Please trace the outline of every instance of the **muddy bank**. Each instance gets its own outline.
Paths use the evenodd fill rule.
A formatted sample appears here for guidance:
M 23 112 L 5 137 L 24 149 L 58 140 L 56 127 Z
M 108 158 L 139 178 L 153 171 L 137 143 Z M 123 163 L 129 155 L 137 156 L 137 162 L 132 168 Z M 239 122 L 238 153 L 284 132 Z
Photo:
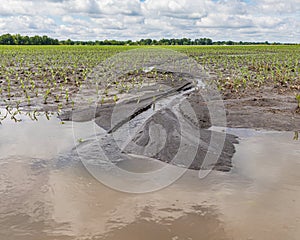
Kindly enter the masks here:
M 167 78 L 163 79 L 163 74 L 169 74 L 165 72 L 157 71 L 160 75 L 158 79 L 154 79 L 150 74 L 144 73 L 135 74 L 143 78 L 145 83 L 140 87 L 135 87 L 120 95 L 118 101 L 113 101 L 114 92 L 109 93 L 105 102 L 101 102 L 98 98 L 98 95 L 93 95 L 92 89 L 87 88 L 86 91 L 89 91 L 93 101 L 90 107 L 84 107 L 87 106 L 80 102 L 76 104 L 76 109 L 71 111 L 65 111 L 59 115 L 59 118 L 64 121 L 69 121 L 82 122 L 94 120 L 101 127 L 110 132 L 114 131 L 119 127 L 133 118 L 152 107 L 155 108 L 155 103 L 161 99 L 170 97 L 193 88 L 195 85 L 190 76 L 186 74 L 182 74 L 178 73 L 172 74 L 172 78 Z M 113 119 L 113 114 L 117 115 L 119 117 Z M 130 74 L 127 78 L 132 76 Z M 105 90 L 101 89 L 103 93 Z
M 268 88 L 263 88 L 260 90 L 253 89 L 239 96 L 235 95 L 230 95 L 224 96 L 224 106 L 226 110 L 227 127 L 234 128 L 249 128 L 270 130 L 283 131 L 300 131 L 300 115 L 296 108 L 298 104 L 294 93 L 290 92 L 279 93 Z M 188 99 L 195 105 L 206 105 L 211 103 L 207 103 L 199 101 L 199 96 L 201 96 L 201 91 L 194 92 L 189 95 Z M 219 126 L 224 126 L 220 122 Z
M 117 101 L 96 102 L 95 106 L 80 108 L 60 115 L 60 119 L 66 121 L 94 121 L 101 128 L 105 130 L 106 134 L 103 138 L 101 145 L 105 152 L 112 162 L 116 162 L 120 159 L 132 160 L 138 158 L 151 158 L 175 165 L 197 170 L 202 169 L 213 169 L 223 171 L 230 171 L 232 164 L 231 160 L 235 152 L 235 146 L 238 142 L 236 136 L 210 130 L 210 126 L 217 126 L 235 128 L 248 128 L 287 131 L 298 131 L 300 124 L 300 114 L 296 112 L 297 102 L 294 96 L 290 93 L 281 94 L 271 89 L 262 88 L 258 92 L 255 88 L 240 95 L 224 93 L 224 100 L 219 97 L 218 92 L 205 82 L 196 78 L 194 74 L 166 71 L 157 68 L 148 71 L 130 72 L 119 77 L 124 82 L 129 82 L 138 77 L 143 80 L 143 84 L 138 88 L 134 88 L 122 94 L 121 98 Z M 206 84 L 206 88 L 198 87 L 198 83 Z M 115 134 L 121 136 L 118 140 L 113 139 Z M 130 135 L 125 129 L 130 127 Z M 225 122 L 222 116 L 222 110 L 224 113 Z M 215 112 L 220 113 L 214 116 Z
M 161 70 L 155 69 L 156 73 L 164 75 L 168 74 L 170 78 L 151 80 L 147 81 L 142 87 L 128 91 L 118 102 L 114 103 L 96 104 L 95 106 L 67 112 L 60 115 L 60 119 L 66 121 L 93 121 L 106 132 L 101 141 L 101 147 L 104 151 L 106 156 L 113 162 L 117 163 L 121 159 L 131 160 L 139 157 L 142 159 L 146 157 L 159 160 L 163 162 L 195 170 L 204 169 L 213 169 L 223 171 L 229 171 L 232 165 L 231 160 L 235 152 L 234 144 L 238 143 L 235 136 L 220 132 L 209 130 L 212 125 L 210 109 L 204 104 L 200 104 L 187 100 L 186 94 L 191 93 L 196 89 L 199 83 L 192 74 L 173 72 L 166 73 Z M 203 96 L 197 96 L 197 102 L 204 102 Z M 116 134 L 120 138 L 116 140 Z
M 236 139 L 233 135 L 208 130 L 203 128 L 199 128 L 195 125 L 190 123 L 187 119 L 178 120 L 177 116 L 169 109 L 162 109 L 149 118 L 143 126 L 128 144 L 123 151 L 125 153 L 145 156 L 176 165 L 186 167 L 197 170 L 202 169 L 213 169 L 223 171 L 229 171 L 231 167 L 231 159 L 235 151 L 234 143 L 238 143 Z M 218 155 L 218 148 L 224 142 L 223 150 Z M 189 147 L 195 148 L 191 151 L 186 151 Z M 212 141 L 212 134 L 216 135 L 214 141 Z M 180 157 L 182 152 L 184 152 L 185 158 Z M 214 157 L 206 158 L 207 155 L 215 155 Z M 199 135 L 194 132 L 199 131 Z M 199 118 L 199 122 L 203 121 Z
M 238 143 L 237 136 L 211 130 L 210 127 L 217 126 L 235 128 L 248 128 L 285 131 L 299 131 L 300 121 L 300 114 L 295 111 L 297 104 L 295 97 L 288 93 L 281 95 L 273 91 L 262 90 L 258 92 L 254 89 L 241 96 L 227 94 L 224 100 L 220 99 L 214 89 L 208 88 L 198 88 L 194 76 L 190 74 L 174 72 L 166 72 L 156 69 L 156 73 L 162 78 L 153 79 L 151 73 L 140 73 L 145 79 L 145 84 L 139 88 L 130 90 L 116 103 L 109 102 L 92 107 L 66 112 L 59 117 L 65 121 L 94 121 L 101 128 L 105 130 L 106 134 L 102 139 L 101 146 L 112 162 L 118 163 L 120 159 L 134 161 L 138 158 L 150 158 L 174 165 L 196 170 L 203 169 L 211 169 L 223 171 L 230 171 L 235 150 L 234 144 Z M 221 118 L 212 118 L 212 112 L 226 112 L 226 122 Z M 125 130 L 130 127 L 130 134 Z M 125 77 L 131 77 L 135 74 L 131 74 Z M 167 74 L 168 78 L 162 77 Z M 119 136 L 116 141 L 115 135 Z

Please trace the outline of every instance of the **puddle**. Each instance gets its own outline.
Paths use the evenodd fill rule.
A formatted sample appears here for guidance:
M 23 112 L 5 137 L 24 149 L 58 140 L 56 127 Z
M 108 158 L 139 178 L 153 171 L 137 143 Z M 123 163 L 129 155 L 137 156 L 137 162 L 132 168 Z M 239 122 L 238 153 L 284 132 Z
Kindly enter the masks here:
M 0 157 L 5 158 L 13 156 L 21 156 L 27 158 L 33 158 L 50 159 L 59 154 L 68 151 L 76 145 L 81 140 L 86 139 L 96 132 L 92 124 L 94 123 L 89 122 L 78 124 L 79 123 L 63 122 L 54 116 L 52 116 L 49 120 L 44 116 L 38 117 L 38 121 L 33 121 L 26 115 L 21 113 L 17 115 L 17 119 L 22 121 L 17 123 L 12 120 L 8 116 L 0 125 Z M 0 109 L 1 115 L 6 115 L 6 109 Z M 73 128 L 76 128 L 76 137 L 74 137 Z
M 70 153 L 79 140 L 86 141 L 93 136 L 95 127 L 93 123 L 76 123 L 76 137 L 73 136 L 72 123 L 63 124 L 54 117 L 49 121 L 42 118 L 35 122 L 25 118 L 19 123 L 4 121 L 0 127 L 0 238 L 7 240 L 30 240 L 35 239 L 52 240 L 57 239 L 104 240 L 165 239 L 177 240 L 184 239 L 275 239 L 298 239 L 300 235 L 300 141 L 293 141 L 294 134 L 289 132 L 263 132 L 241 129 L 229 129 L 226 131 L 238 135 L 240 139 L 233 161 L 234 166 L 231 172 L 213 172 L 203 179 L 198 179 L 198 171 L 188 170 L 183 177 L 165 189 L 156 192 L 138 195 L 118 192 L 106 187 L 94 179 L 76 157 Z M 119 167 L 135 172 L 152 171 L 164 163 L 148 160 L 138 166 L 136 161 L 120 162 Z M 58 164 L 64 158 L 64 164 Z

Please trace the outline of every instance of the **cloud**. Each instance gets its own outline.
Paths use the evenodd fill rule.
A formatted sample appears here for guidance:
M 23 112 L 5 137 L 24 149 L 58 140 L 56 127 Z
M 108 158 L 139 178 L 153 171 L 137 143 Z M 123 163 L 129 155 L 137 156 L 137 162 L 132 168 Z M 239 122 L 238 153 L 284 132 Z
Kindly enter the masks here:
M 55 21 L 51 18 L 38 16 L 28 16 L 24 15 L 26 16 L 12 16 L 5 18 L 0 18 L 0 28 L 1 32 L 5 32 L 20 33 L 25 34 L 29 33 L 30 35 L 37 34 L 43 34 L 52 33 L 51 29 L 55 29 L 56 25 Z
M 209 37 L 215 40 L 231 39 L 237 41 L 242 40 L 296 42 L 300 42 L 299 24 L 300 20 L 299 12 L 300 8 L 299 0 L 250 0 L 246 1 L 240 0 L 149 0 L 142 1 L 134 0 L 34 0 L 2 0 L 0 7 L 0 28 L 1 32 L 29 34 L 43 33 L 53 37 L 64 39 L 71 38 L 77 40 L 114 39 L 131 39 L 135 40 L 140 38 L 187 37 L 192 38 Z

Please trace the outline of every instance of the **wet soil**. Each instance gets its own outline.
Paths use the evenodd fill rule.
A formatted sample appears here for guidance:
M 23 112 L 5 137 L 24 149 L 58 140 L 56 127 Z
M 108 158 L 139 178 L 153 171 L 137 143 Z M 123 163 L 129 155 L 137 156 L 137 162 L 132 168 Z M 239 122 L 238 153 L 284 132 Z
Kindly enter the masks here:
M 111 157 L 112 161 L 116 161 L 120 158 L 130 160 L 132 155 L 157 159 L 164 162 L 183 167 L 196 170 L 203 169 L 213 169 L 223 171 L 230 171 L 232 166 L 231 160 L 235 152 L 234 144 L 238 143 L 237 138 L 232 135 L 220 132 L 216 132 L 209 129 L 212 126 L 209 109 L 205 104 L 198 103 L 204 101 L 202 96 L 197 96 L 197 104 L 194 100 L 185 102 L 186 97 L 184 93 L 193 92 L 197 85 L 192 75 L 175 72 L 174 73 L 168 72 L 169 78 L 151 80 L 138 89 L 130 90 L 117 103 L 106 103 L 71 111 L 67 111 L 60 115 L 60 119 L 64 121 L 74 121 L 81 122 L 93 120 L 100 127 L 106 131 L 101 144 L 102 148 L 106 150 L 105 155 Z M 132 124 L 136 130 L 129 136 L 122 133 L 124 146 L 121 149 L 112 135 L 118 132 L 126 130 L 127 124 Z M 167 73 L 158 70 L 155 71 L 163 76 Z M 211 156 L 206 158 L 207 155 Z
M 227 91 L 223 92 L 223 100 L 212 97 L 209 102 L 202 97 L 211 89 L 204 89 L 198 88 L 192 75 L 184 73 L 160 71 L 156 69 L 155 72 L 130 72 L 117 78 L 125 85 L 132 85 L 134 81 L 143 79 L 143 84 L 123 92 L 116 87 L 117 83 L 114 83 L 110 86 L 100 86 L 100 92 L 95 92 L 95 85 L 84 85 L 76 91 L 75 101 L 77 105 L 70 107 L 64 107 L 64 112 L 58 117 L 63 121 L 87 122 L 92 120 L 109 135 L 114 133 L 131 121 L 136 125 L 142 121 L 133 121 L 145 112 L 151 112 L 143 120 L 138 129 L 130 138 L 125 139 L 128 145 L 120 149 L 117 145 L 112 144 L 112 138 L 107 138 L 107 149 L 111 152 L 118 151 L 122 154 L 133 154 L 143 157 L 148 157 L 176 165 L 188 167 L 195 170 L 204 169 L 213 169 L 223 171 L 230 171 L 232 164 L 231 160 L 235 152 L 235 146 L 238 142 L 235 136 L 220 132 L 216 132 L 209 129 L 212 125 L 217 126 L 236 128 L 249 128 L 288 131 L 300 131 L 300 115 L 297 109 L 297 102 L 293 92 L 281 91 L 281 87 L 263 87 L 259 89 L 250 89 L 246 92 L 239 93 Z M 182 159 L 172 161 L 178 152 L 181 140 L 195 149 L 191 154 L 195 156 L 193 163 Z M 224 107 L 226 112 L 226 122 L 216 119 L 212 122 L 209 108 L 215 105 L 220 108 Z M 56 104 L 44 104 L 40 101 L 33 99 L 32 103 L 36 109 L 47 111 L 56 108 Z M 216 157 L 218 161 L 204 163 L 204 159 L 208 152 Z M 159 130 L 153 130 L 152 126 L 160 125 L 164 130 L 167 138 L 163 139 L 163 132 Z M 103 95 L 103 91 L 108 91 L 107 98 L 98 100 L 98 93 Z M 210 149 L 212 134 L 215 135 L 215 145 Z M 94 97 L 92 105 L 87 102 L 90 96 Z M 182 99 L 187 100 L 192 110 L 186 106 Z M 171 112 L 175 111 L 180 115 L 181 120 Z M 159 146 L 158 141 L 164 142 L 165 146 Z M 218 148 L 223 144 L 222 151 L 218 153 Z M 193 158 L 188 152 L 187 159 Z M 112 99 L 118 94 L 118 99 Z M 29 107 L 23 106 L 25 110 Z M 161 107 L 156 107 L 160 103 Z M 218 111 L 223 109 L 215 109 Z
M 300 116 L 297 101 L 295 97 L 295 93 L 291 91 L 280 91 L 278 88 L 262 87 L 259 89 L 249 89 L 248 91 L 241 94 L 231 93 L 228 92 L 223 95 L 224 100 L 223 101 L 225 109 L 226 109 L 227 127 L 236 128 L 248 128 L 283 131 L 300 131 Z M 201 91 L 191 93 L 188 99 L 196 105 L 206 105 L 211 103 L 207 103 L 199 101 L 199 96 L 201 96 Z M 219 126 L 224 126 L 220 122 Z
M 119 103 L 113 103 L 99 104 L 95 107 L 66 112 L 59 117 L 63 120 L 82 121 L 94 120 L 98 126 L 106 130 L 107 134 L 111 134 L 131 121 L 138 124 L 133 120 L 144 112 L 151 111 L 139 128 L 130 138 L 126 138 L 127 145 L 120 149 L 117 145 L 112 143 L 112 138 L 106 137 L 107 147 L 103 146 L 109 152 L 120 152 L 128 157 L 128 153 L 143 157 L 148 157 L 179 166 L 184 166 L 194 170 L 205 169 L 212 169 L 223 171 L 230 171 L 232 164 L 231 160 L 235 152 L 235 146 L 238 142 L 236 136 L 210 130 L 211 125 L 223 127 L 238 128 L 248 128 L 285 131 L 300 131 L 300 115 L 297 110 L 297 101 L 293 92 L 281 91 L 277 88 L 263 87 L 259 90 L 253 89 L 239 94 L 228 91 L 222 93 L 224 100 L 210 95 L 210 101 L 206 101 L 204 96 L 216 93 L 209 88 L 197 88 L 191 91 L 188 89 L 195 88 L 193 77 L 186 74 L 168 72 L 170 78 L 159 78 L 154 81 L 151 73 L 143 74 L 151 84 L 145 85 L 136 91 L 130 90 Z M 210 110 L 221 111 L 224 106 L 226 114 L 226 122 L 216 118 L 212 124 Z M 176 159 L 181 142 L 192 147 L 195 151 L 186 151 L 186 158 Z M 216 156 L 218 162 L 203 161 L 208 152 Z M 161 109 L 154 109 L 161 99 L 165 105 Z M 162 100 L 182 94 L 180 98 L 166 101 Z M 215 145 L 211 144 L 212 134 L 214 134 Z M 216 150 L 223 144 L 221 153 Z M 186 99 L 190 109 L 182 99 Z M 163 76 L 163 72 L 157 72 Z M 157 129 L 158 125 L 163 129 Z M 190 162 L 191 157 L 195 160 Z M 176 111 L 177 115 L 172 112 Z

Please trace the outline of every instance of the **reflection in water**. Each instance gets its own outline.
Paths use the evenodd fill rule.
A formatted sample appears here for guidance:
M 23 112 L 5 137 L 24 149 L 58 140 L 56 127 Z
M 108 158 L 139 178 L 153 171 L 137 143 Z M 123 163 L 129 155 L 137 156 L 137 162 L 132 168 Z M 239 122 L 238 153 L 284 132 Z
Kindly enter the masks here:
M 214 239 L 217 235 L 219 239 L 226 239 L 224 230 L 216 212 L 211 206 L 196 205 L 198 201 L 191 192 L 182 190 L 180 192 L 181 187 L 172 190 L 142 195 L 131 195 L 114 191 L 100 184 L 89 175 L 79 163 L 75 168 L 61 170 L 41 171 L 37 173 L 33 168 L 20 167 L 21 173 L 25 175 L 14 189 L 7 190 L 7 199 L 3 198 L 1 205 L 1 223 L 0 234 L 8 239 L 29 239 L 33 236 L 37 238 L 48 239 L 85 239 L 140 239 L 151 239 L 155 238 L 168 239 L 199 239 L 198 236 L 205 237 L 204 239 Z M 10 179 L 10 182 L 15 182 L 15 179 Z M 12 169 L 16 165 L 11 165 Z M 9 201 L 10 197 L 14 201 Z
M 234 169 L 229 173 L 213 172 L 207 178 L 200 180 L 196 171 L 189 170 L 181 179 L 169 187 L 160 191 L 142 195 L 126 194 L 109 189 L 91 177 L 83 166 L 70 152 L 74 145 L 71 125 L 67 123 L 63 125 L 54 119 L 49 122 L 40 121 L 34 124 L 24 121 L 18 125 L 4 124 L 0 126 L 0 239 L 11 240 L 41 239 L 45 240 L 64 239 L 92 240 L 135 239 L 248 239 L 298 239 L 300 226 L 300 149 L 298 141 L 293 141 L 293 133 L 241 134 L 241 140 L 234 158 Z M 133 162 L 120 162 L 119 167 L 136 172 L 145 171 Z M 82 140 L 93 134 L 89 131 L 91 124 L 78 124 L 77 129 L 82 127 Z M 158 167 L 157 163 L 148 163 L 144 166 L 150 169 Z
M 181 209 L 175 209 L 171 208 L 167 209 L 161 209 L 160 211 L 165 211 L 169 212 L 170 216 L 160 220 L 151 219 L 141 216 L 135 221 L 123 227 L 117 227 L 98 239 L 110 239 L 114 240 L 125 239 L 125 240 L 142 239 L 148 240 L 157 238 L 162 239 L 224 239 L 228 239 L 218 219 L 218 216 L 208 208 L 195 208 L 193 213 L 186 213 L 181 211 Z M 174 212 L 180 211 L 180 216 L 177 218 L 172 217 Z

